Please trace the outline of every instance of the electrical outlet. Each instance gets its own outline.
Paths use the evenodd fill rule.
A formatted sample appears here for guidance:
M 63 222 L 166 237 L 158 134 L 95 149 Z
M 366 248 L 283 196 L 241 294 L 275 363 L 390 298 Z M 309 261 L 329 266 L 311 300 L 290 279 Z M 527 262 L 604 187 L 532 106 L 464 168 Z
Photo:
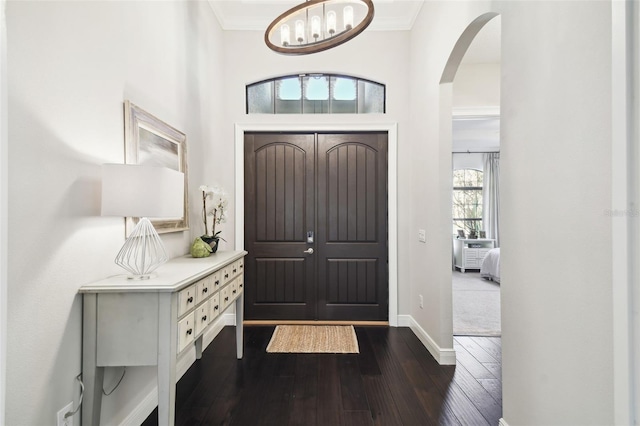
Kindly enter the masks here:
M 419 295 L 419 307 L 422 308 L 424 307 L 423 300 L 423 296 L 421 295 Z
M 69 412 L 73 411 L 73 402 L 71 402 L 57 412 L 57 426 L 73 426 L 73 415 L 69 415 L 71 416 L 65 418 L 65 414 Z
M 419 229 L 418 232 L 418 241 L 424 243 L 426 242 L 426 231 L 422 229 Z

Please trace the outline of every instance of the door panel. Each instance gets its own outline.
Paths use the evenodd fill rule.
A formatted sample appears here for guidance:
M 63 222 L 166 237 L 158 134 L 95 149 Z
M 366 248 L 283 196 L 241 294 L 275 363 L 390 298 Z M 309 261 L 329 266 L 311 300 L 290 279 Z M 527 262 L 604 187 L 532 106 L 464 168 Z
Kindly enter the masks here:
M 245 136 L 245 247 L 248 253 L 245 269 L 245 318 L 250 319 L 301 319 L 388 320 L 387 217 L 387 134 L 249 134 Z M 307 242 L 307 231 L 314 231 L 314 242 Z M 316 250 L 312 255 L 303 252 L 310 248 Z
M 316 315 L 315 257 L 303 253 L 307 249 L 306 232 L 313 229 L 315 218 L 315 146 L 314 135 L 260 134 L 245 134 L 245 247 L 248 253 L 245 269 L 245 318 L 250 319 L 313 319 Z
M 387 216 L 387 134 L 319 134 L 318 139 L 318 187 L 317 257 L 318 267 L 318 319 L 388 320 Z

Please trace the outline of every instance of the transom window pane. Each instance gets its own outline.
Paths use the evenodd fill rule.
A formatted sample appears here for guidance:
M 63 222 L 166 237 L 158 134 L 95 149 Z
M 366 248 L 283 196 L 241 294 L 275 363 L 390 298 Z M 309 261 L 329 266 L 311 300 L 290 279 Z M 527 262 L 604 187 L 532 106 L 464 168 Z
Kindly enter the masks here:
M 356 88 L 356 80 L 349 78 L 334 77 L 334 81 L 333 90 L 333 94 L 332 99 L 342 101 L 352 101 L 356 100 L 357 93 Z
M 280 100 L 301 100 L 301 90 L 300 81 L 298 77 L 290 78 L 281 79 L 276 81 L 277 93 L 277 98 Z
M 319 76 L 312 76 L 310 77 L 304 77 L 303 81 L 305 92 L 305 99 L 314 101 L 317 100 L 329 100 L 329 80 L 327 77 Z
M 328 113 L 332 114 L 347 113 L 357 114 L 368 113 L 385 113 L 386 90 L 383 84 L 348 76 L 325 74 L 309 74 L 307 75 L 285 76 L 255 83 L 246 86 L 246 96 L 247 114 L 307 114 Z
M 377 113 L 384 112 L 386 99 L 385 90 L 385 86 L 377 83 L 364 81 L 359 82 L 361 96 L 359 96 L 359 109 L 364 113 Z
M 250 114 L 265 113 L 270 113 L 274 110 L 273 97 L 273 90 L 274 82 L 272 81 L 265 82 L 248 87 L 247 92 L 248 102 L 247 107 Z

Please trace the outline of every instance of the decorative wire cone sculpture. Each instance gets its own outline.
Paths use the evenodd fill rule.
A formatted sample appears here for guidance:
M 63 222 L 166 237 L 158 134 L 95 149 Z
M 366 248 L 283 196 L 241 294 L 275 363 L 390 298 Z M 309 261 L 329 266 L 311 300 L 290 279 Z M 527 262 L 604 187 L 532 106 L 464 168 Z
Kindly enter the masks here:
M 116 257 L 115 263 L 131 273 L 130 279 L 150 279 L 152 272 L 167 261 L 168 257 L 161 240 L 154 227 L 147 217 L 142 217 L 138 223 Z

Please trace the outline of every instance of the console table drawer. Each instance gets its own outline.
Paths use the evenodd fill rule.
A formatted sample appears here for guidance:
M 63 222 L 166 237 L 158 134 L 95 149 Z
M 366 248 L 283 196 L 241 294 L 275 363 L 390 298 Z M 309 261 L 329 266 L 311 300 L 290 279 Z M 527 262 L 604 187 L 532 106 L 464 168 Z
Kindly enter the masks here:
M 221 270 L 221 284 L 224 285 L 228 283 L 232 278 L 233 265 L 228 265 Z
M 213 291 L 218 291 L 220 288 L 222 284 L 221 277 L 221 271 L 215 271 L 210 277 L 213 287 Z
M 212 320 L 218 316 L 220 312 L 220 295 L 219 293 L 215 293 L 211 298 L 209 304 L 210 302 L 210 306 L 211 320 Z
M 213 282 L 211 278 L 212 277 L 208 277 L 203 279 L 196 284 L 196 304 L 198 304 L 205 300 L 210 296 L 213 291 Z
M 195 335 L 195 313 L 191 313 L 184 318 L 178 322 L 178 338 L 177 353 L 179 353 L 186 348 L 188 344 L 193 342 Z
M 221 290 L 220 295 L 220 312 L 224 311 L 230 303 L 231 301 L 231 290 L 230 286 L 227 285 Z
M 210 301 L 208 300 L 197 307 L 195 311 L 195 336 L 198 336 L 206 327 L 210 322 L 212 316 L 210 310 L 211 310 Z
M 179 292 L 178 297 L 178 315 L 179 317 L 186 313 L 195 306 L 196 302 L 196 284 L 190 286 Z

